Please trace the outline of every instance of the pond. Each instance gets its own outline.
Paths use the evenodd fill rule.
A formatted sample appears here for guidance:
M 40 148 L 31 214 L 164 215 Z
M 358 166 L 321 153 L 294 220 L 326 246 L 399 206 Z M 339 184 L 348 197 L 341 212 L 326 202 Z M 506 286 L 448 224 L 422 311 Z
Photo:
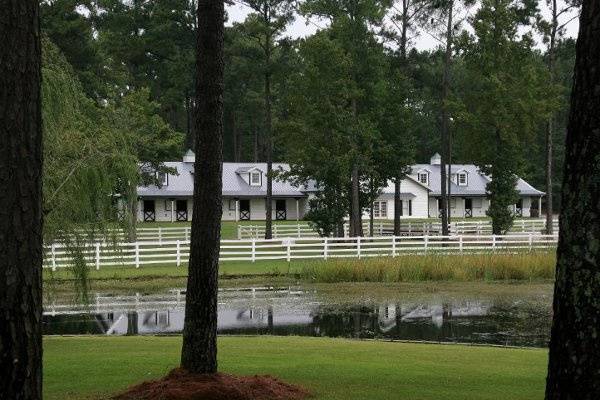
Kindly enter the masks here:
M 501 296 L 488 296 L 484 294 L 451 296 L 436 294 L 419 296 L 398 294 L 387 300 L 373 300 L 369 298 L 335 294 L 313 288 L 293 287 L 278 288 L 266 287 L 220 289 L 218 305 L 218 329 L 221 334 L 290 335 L 448 342 L 541 347 L 548 346 L 551 319 L 551 295 L 545 292 L 527 295 L 520 292 Z M 45 303 L 43 321 L 45 334 L 87 334 L 110 335 L 177 334 L 183 330 L 185 290 L 173 289 L 160 294 L 125 296 L 94 294 L 89 304 Z

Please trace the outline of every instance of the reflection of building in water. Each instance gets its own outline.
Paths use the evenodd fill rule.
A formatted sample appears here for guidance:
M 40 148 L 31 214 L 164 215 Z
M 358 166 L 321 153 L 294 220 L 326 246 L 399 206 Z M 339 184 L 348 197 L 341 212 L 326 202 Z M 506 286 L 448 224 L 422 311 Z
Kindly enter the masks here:
M 546 345 L 550 320 L 548 312 L 535 314 L 527 305 L 512 303 L 507 306 L 484 301 L 461 301 L 447 302 L 439 301 L 419 302 L 409 301 L 393 303 L 354 305 L 324 304 L 311 292 L 284 290 L 259 290 L 231 291 L 219 294 L 218 313 L 218 329 L 221 334 L 263 334 L 396 339 L 408 340 L 447 341 L 526 345 Z M 44 333 L 49 334 L 115 334 L 120 335 L 180 333 L 183 328 L 185 294 L 174 293 L 167 296 L 132 296 L 99 298 L 91 306 L 46 305 L 44 313 Z
M 97 314 L 96 319 L 103 322 L 100 325 L 100 333 L 123 335 L 132 334 L 178 333 L 183 330 L 184 312 L 182 308 L 162 311 L 152 311 Z M 275 307 L 267 306 L 242 309 L 232 309 L 218 308 L 218 330 L 223 331 L 232 331 L 258 329 L 270 331 L 280 326 L 295 325 L 308 325 L 312 323 L 312 317 L 309 309 L 299 314 L 297 308 L 293 314 L 286 314 L 284 310 L 279 310 Z

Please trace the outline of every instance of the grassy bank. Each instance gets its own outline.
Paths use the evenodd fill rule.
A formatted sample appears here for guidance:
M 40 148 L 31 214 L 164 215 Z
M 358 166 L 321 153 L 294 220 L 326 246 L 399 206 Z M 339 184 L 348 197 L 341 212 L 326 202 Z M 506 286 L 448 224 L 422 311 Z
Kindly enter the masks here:
M 298 260 L 289 263 L 284 260 L 277 260 L 250 262 L 225 262 L 220 265 L 220 277 L 223 282 L 247 284 L 251 282 L 266 284 L 325 283 L 356 282 L 436 282 L 447 281 L 466 282 L 481 281 L 486 282 L 501 281 L 541 281 L 548 282 L 554 278 L 555 256 L 553 252 L 543 253 L 457 255 L 405 255 L 394 258 L 388 257 L 360 259 L 331 259 L 324 261 Z M 166 288 L 186 286 L 187 266 L 153 266 L 138 267 L 103 267 L 99 270 L 89 269 L 88 280 L 91 290 L 116 292 L 123 291 L 153 292 Z M 44 270 L 44 285 L 46 289 L 61 292 L 68 292 L 73 290 L 74 275 L 67 269 L 60 269 L 55 272 Z
M 237 374 L 270 374 L 310 389 L 317 400 L 333 399 L 404 399 L 436 400 L 469 399 L 543 399 L 547 352 L 542 350 L 378 342 L 367 342 L 336 339 L 285 337 L 220 337 L 219 342 L 219 364 L 222 371 Z M 49 400 L 103 398 L 139 381 L 159 377 L 178 364 L 181 345 L 181 337 L 49 337 L 44 340 L 45 361 L 44 370 L 45 398 Z
M 342 259 L 312 262 L 303 266 L 299 273 L 301 279 L 310 281 L 330 283 L 339 282 L 407 282 L 430 281 L 476 281 L 553 279 L 556 261 L 554 252 L 541 252 L 539 253 L 451 255 L 409 255 L 392 258 L 390 257 L 358 260 L 354 259 Z

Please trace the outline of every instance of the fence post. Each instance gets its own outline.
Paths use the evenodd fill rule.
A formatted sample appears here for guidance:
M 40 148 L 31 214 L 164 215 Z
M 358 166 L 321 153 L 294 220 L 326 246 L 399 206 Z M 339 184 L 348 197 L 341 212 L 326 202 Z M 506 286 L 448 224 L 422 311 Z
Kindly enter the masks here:
M 459 238 L 459 249 L 460 253 L 463 253 L 463 235 L 460 235 Z
M 185 240 L 186 242 L 189 241 L 189 227 L 186 226 L 185 229 Z
M 324 259 L 326 260 L 328 257 L 328 237 L 324 237 Z
M 180 243 L 180 240 L 177 240 L 176 243 L 176 266 L 178 266 L 178 268 L 181 264 Z
M 357 249 L 357 254 L 358 258 L 361 258 L 361 238 L 359 235 L 356 239 Z
M 301 236 L 300 224 L 298 221 L 297 226 L 297 237 L 300 238 Z
M 135 268 L 139 268 L 140 264 L 139 255 L 139 242 L 135 242 Z
M 492 246 L 493 252 L 495 252 L 496 242 L 496 235 L 494 234 L 492 234 Z
M 237 227 L 237 236 L 238 240 L 241 239 L 242 239 L 242 232 L 241 228 L 242 226 L 238 224 Z
M 529 234 L 529 249 L 530 253 L 532 251 L 533 241 L 533 237 L 531 231 Z
M 253 237 L 251 240 L 251 261 L 254 262 L 255 262 L 256 258 L 256 239 Z
M 159 245 L 162 245 L 162 228 L 160 227 L 158 227 L 158 235 Z
M 396 236 L 394 235 L 392 235 L 392 257 L 396 257 Z
M 291 260 L 291 240 L 287 240 L 287 262 L 290 262 Z
M 428 241 L 429 236 L 424 236 L 424 249 L 426 255 L 427 253 L 428 247 L 428 243 L 429 239 Z
M 95 264 L 96 270 L 99 270 L 100 268 L 100 243 L 97 242 L 95 245 Z
M 275 224 L 273 226 L 273 235 L 274 233 L 273 237 L 276 238 L 278 237 L 278 226 L 279 225 Z
M 52 268 L 52 271 L 56 271 L 56 255 L 55 248 L 56 250 L 56 245 L 54 242 L 51 247 Z

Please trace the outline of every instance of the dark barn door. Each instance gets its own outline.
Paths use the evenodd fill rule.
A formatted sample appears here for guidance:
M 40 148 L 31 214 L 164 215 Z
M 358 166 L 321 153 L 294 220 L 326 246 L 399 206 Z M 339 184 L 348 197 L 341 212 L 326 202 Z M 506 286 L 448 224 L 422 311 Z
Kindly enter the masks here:
M 276 220 L 286 220 L 287 216 L 286 209 L 286 201 L 284 200 L 276 200 Z
M 471 217 L 473 216 L 472 211 L 472 199 L 470 198 L 465 198 L 465 217 Z
M 243 199 L 239 201 L 240 213 L 240 220 L 250 220 L 250 200 L 246 199 Z
M 188 221 L 188 217 L 187 200 L 177 200 L 176 203 L 176 220 L 179 221 Z
M 144 200 L 143 203 L 143 218 L 144 222 L 151 222 L 155 221 L 155 201 L 153 200 Z

